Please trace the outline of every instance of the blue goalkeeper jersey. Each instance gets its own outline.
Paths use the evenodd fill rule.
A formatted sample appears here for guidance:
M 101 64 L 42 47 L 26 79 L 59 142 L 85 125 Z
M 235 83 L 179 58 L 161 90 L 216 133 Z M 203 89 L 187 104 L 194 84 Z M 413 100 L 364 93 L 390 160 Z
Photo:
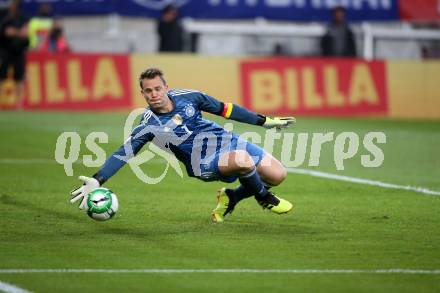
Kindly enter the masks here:
M 168 96 L 174 104 L 173 111 L 166 113 L 155 113 L 149 108 L 146 109 L 139 124 L 133 130 L 130 136 L 122 146 L 114 153 L 110 156 L 100 170 L 97 175 L 106 180 L 112 176 L 132 157 L 138 153 L 147 142 L 151 142 L 162 149 L 171 153 L 186 166 L 187 173 L 191 176 L 199 176 L 193 167 L 201 162 L 201 160 L 230 147 L 231 140 L 237 137 L 234 133 L 228 132 L 217 124 L 202 117 L 202 111 L 220 115 L 224 109 L 224 104 L 210 96 L 195 90 L 178 89 L 168 90 Z

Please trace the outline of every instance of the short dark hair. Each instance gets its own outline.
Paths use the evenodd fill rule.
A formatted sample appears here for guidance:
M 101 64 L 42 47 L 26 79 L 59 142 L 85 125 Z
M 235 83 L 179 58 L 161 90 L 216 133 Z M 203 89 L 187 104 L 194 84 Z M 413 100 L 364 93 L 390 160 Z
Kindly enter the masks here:
M 170 5 L 165 6 L 162 11 L 162 14 L 165 14 L 171 11 L 175 11 L 177 12 L 178 10 L 176 6 L 172 4 L 168 4 Z
M 334 13 L 339 12 L 346 13 L 346 8 L 343 6 L 340 5 L 333 7 L 332 12 Z
M 163 72 L 160 69 L 152 67 L 147 69 L 141 73 L 139 79 L 139 83 L 142 90 L 142 80 L 145 79 L 155 79 L 158 75 L 165 85 L 166 85 L 166 80 L 165 80 Z

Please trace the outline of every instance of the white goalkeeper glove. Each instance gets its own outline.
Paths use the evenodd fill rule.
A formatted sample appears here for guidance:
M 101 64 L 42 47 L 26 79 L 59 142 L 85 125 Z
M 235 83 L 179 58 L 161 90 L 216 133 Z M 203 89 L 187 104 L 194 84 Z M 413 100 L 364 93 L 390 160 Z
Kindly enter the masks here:
M 297 120 L 293 117 L 270 117 L 266 116 L 266 120 L 264 124 L 262 126 L 269 129 L 271 128 L 275 128 L 279 130 L 282 128 L 285 128 L 292 124 L 294 124 L 296 121 Z
M 79 179 L 85 183 L 81 186 L 75 189 L 71 192 L 71 196 L 70 201 L 72 203 L 78 202 L 76 201 L 81 200 L 79 207 L 81 209 L 86 209 L 87 207 L 87 197 L 89 193 L 95 189 L 100 187 L 100 184 L 97 179 L 89 177 L 83 176 L 79 176 Z

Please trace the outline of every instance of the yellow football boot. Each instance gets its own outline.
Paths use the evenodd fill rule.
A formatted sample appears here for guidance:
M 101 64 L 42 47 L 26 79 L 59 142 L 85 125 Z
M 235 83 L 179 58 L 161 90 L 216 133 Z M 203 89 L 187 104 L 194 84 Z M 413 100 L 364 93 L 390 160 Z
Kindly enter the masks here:
M 278 214 L 284 214 L 290 212 L 293 208 L 293 204 L 288 201 L 276 196 L 273 193 L 269 192 L 268 193 L 263 199 L 259 200 L 257 200 L 259 204 L 264 208 L 262 209 L 268 209 L 272 212 Z
M 217 204 L 216 208 L 212 210 L 211 215 L 211 219 L 213 223 L 219 223 L 224 221 L 224 218 L 227 214 L 232 212 L 235 206 L 235 202 L 228 196 L 226 192 L 226 188 L 223 188 L 218 191 L 217 198 Z

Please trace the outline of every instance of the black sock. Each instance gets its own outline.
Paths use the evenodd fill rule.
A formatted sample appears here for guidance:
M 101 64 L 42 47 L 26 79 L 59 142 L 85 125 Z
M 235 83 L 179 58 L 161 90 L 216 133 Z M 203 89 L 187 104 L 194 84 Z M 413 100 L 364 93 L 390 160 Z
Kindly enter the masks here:
M 239 180 L 242 186 L 247 190 L 249 194 L 253 195 L 258 199 L 262 199 L 267 193 L 268 192 L 258 173 L 257 174 L 256 169 L 255 167 L 252 171 L 246 174 L 239 177 Z
M 246 189 L 243 185 L 240 185 L 234 189 L 227 188 L 226 191 L 227 195 L 233 199 L 235 203 L 237 203 L 244 199 L 248 198 L 253 196 L 253 194 Z M 270 185 L 264 184 L 267 190 L 268 190 L 272 187 Z
M 237 203 L 246 198 L 253 196 L 253 194 L 246 189 L 243 185 L 239 185 L 237 188 L 233 189 L 226 189 L 226 193 Z

